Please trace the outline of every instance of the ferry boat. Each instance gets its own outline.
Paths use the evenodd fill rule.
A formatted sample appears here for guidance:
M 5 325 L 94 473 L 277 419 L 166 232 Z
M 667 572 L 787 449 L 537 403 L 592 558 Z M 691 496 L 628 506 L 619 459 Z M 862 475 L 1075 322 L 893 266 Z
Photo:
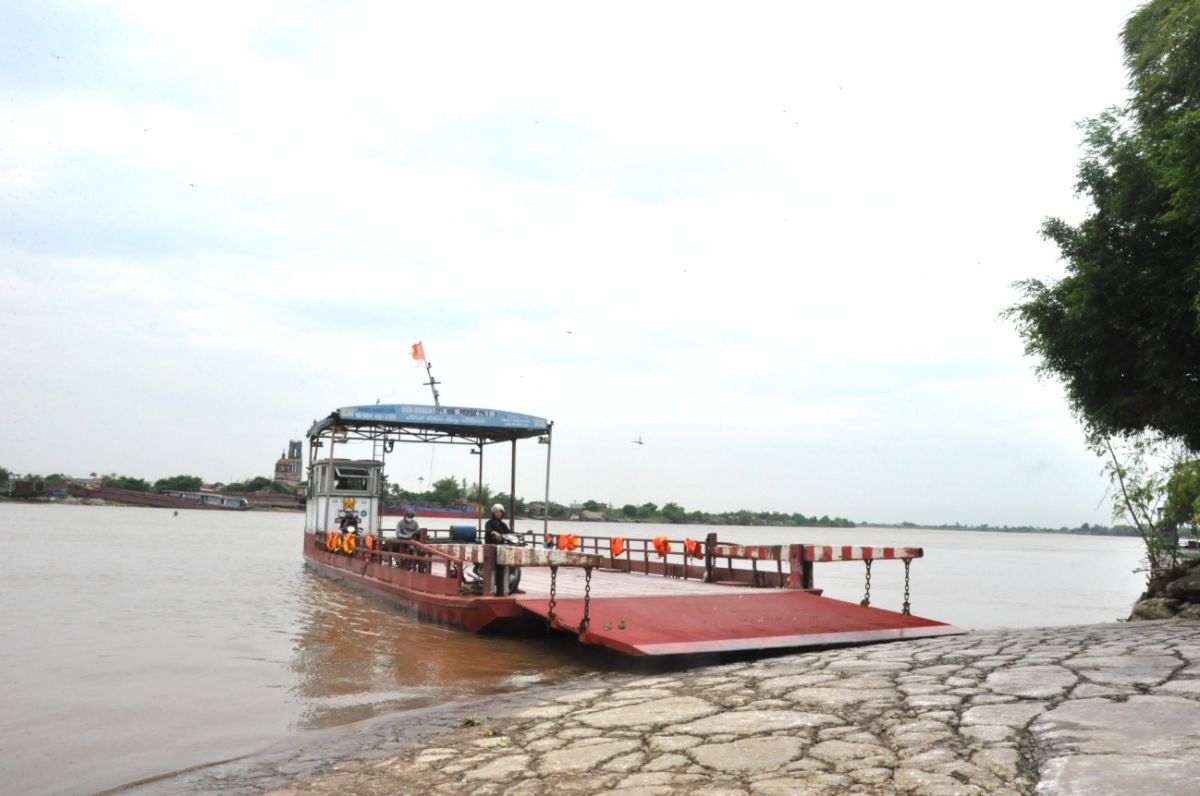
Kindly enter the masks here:
M 506 446 L 510 462 L 510 496 L 514 496 L 518 443 L 531 441 L 545 451 L 545 506 L 549 503 L 552 422 L 540 417 L 499 410 L 433 405 L 379 404 L 343 407 L 314 422 L 307 433 L 310 461 L 303 550 L 307 567 L 386 597 L 423 618 L 475 632 L 559 631 L 576 635 L 580 641 L 632 655 L 676 655 L 747 650 L 813 647 L 907 639 L 962 633 L 948 624 L 912 615 L 908 603 L 908 568 L 924 554 L 920 548 L 811 545 L 747 545 L 724 543 L 711 533 L 702 538 L 631 538 L 550 532 L 547 519 L 505 544 L 482 544 L 481 526 L 445 520 L 445 527 L 424 527 L 410 538 L 396 538 L 387 526 L 379 493 L 385 456 L 398 442 L 471 445 L 481 456 L 494 445 Z M 858 604 L 825 597 L 813 582 L 814 564 L 831 561 L 863 561 L 867 571 L 867 597 Z M 869 605 L 870 565 L 887 559 L 905 567 L 905 601 L 899 612 Z M 369 459 L 337 458 L 338 448 L 369 442 L 374 455 Z M 511 524 L 515 506 L 510 504 L 505 520 Z

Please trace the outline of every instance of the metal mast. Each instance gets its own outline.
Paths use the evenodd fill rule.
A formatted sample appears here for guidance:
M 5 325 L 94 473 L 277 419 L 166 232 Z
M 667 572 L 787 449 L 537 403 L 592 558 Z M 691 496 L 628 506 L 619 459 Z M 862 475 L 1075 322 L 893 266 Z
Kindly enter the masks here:
M 440 407 L 439 394 L 436 385 L 441 383 L 433 378 L 431 370 L 431 363 L 425 360 L 425 365 L 429 379 L 426 385 L 431 387 L 433 397 L 435 406 Z

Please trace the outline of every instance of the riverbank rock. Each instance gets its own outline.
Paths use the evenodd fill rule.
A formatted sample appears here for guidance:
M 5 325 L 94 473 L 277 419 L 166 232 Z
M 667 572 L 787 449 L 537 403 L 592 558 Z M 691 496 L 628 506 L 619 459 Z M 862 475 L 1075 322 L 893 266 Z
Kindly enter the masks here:
M 1165 596 L 1179 600 L 1193 602 L 1200 601 L 1200 572 L 1192 570 L 1189 574 L 1171 581 L 1165 586 Z
M 1169 619 L 1173 618 L 1190 619 L 1200 618 L 1200 565 L 1190 562 L 1186 565 L 1181 564 L 1158 573 L 1149 581 L 1146 591 L 1134 607 L 1128 621 Z
M 1137 602 L 1130 616 L 1130 620 L 1155 620 L 1174 618 L 1181 603 L 1181 600 L 1165 597 L 1154 597 Z

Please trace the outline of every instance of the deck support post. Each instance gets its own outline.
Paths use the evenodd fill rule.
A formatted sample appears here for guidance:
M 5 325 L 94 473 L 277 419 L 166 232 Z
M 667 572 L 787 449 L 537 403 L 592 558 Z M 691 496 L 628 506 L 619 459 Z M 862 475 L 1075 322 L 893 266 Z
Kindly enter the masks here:
M 487 544 L 483 546 L 484 554 L 484 560 L 482 570 L 482 596 L 497 596 L 494 589 L 495 583 L 495 574 L 497 566 L 496 561 L 496 546 L 492 544 Z
M 715 580 L 714 569 L 714 561 L 713 550 L 717 542 L 717 533 L 711 532 L 706 535 L 705 544 L 704 562 L 705 570 L 705 582 L 712 582 Z
M 789 574 L 789 587 L 807 589 L 813 589 L 813 563 L 804 552 L 804 545 L 791 544 L 788 553 L 791 570 Z

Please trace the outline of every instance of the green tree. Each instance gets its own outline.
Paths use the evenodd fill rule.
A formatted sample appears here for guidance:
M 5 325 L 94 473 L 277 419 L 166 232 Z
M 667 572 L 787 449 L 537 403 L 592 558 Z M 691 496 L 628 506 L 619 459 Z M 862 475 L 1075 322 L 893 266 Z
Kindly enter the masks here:
M 150 484 L 143 479 L 115 474 L 109 474 L 101 477 L 101 486 L 118 488 L 145 492 L 150 490 Z
M 650 519 L 658 515 L 659 509 L 655 503 L 648 502 L 641 505 L 638 509 L 639 518 Z
M 632 504 L 627 504 L 622 507 L 622 513 L 626 518 L 635 519 L 639 516 L 639 511 L 637 506 Z
M 224 486 L 227 492 L 261 492 L 284 493 L 289 491 L 286 487 L 270 478 L 263 476 L 257 476 L 247 480 L 238 482 L 232 482 Z
M 662 507 L 661 513 L 664 519 L 668 522 L 677 524 L 681 524 L 687 521 L 687 512 L 683 507 L 673 502 L 669 502 Z
M 1103 438 L 1148 432 L 1183 441 L 1190 450 L 1200 449 L 1200 315 L 1200 0 L 1153 0 L 1129 18 L 1122 35 L 1132 94 L 1127 104 L 1084 122 L 1086 150 L 1079 169 L 1078 192 L 1091 200 L 1092 213 L 1076 226 L 1052 217 L 1042 227 L 1043 235 L 1057 244 L 1066 266 L 1066 276 L 1050 284 L 1033 278 L 1017 284 L 1025 301 L 1010 308 L 1029 353 L 1040 359 L 1039 372 L 1063 381 L 1071 407 L 1087 428 L 1094 447 L 1103 452 Z
M 11 477 L 10 471 L 6 468 L 0 467 L 0 487 L 4 487 L 8 485 Z
M 492 505 L 492 489 L 489 485 L 485 483 L 480 486 L 479 482 L 477 481 L 469 485 L 466 492 L 466 496 L 468 500 L 477 502 L 486 507 Z
M 1026 352 L 1039 359 L 1039 373 L 1062 381 L 1072 409 L 1085 427 L 1091 448 L 1105 458 L 1118 503 L 1114 515 L 1128 519 L 1144 539 L 1151 575 L 1175 563 L 1178 528 L 1193 516 L 1195 478 L 1190 461 L 1200 449 L 1200 260 L 1200 0 L 1150 0 L 1129 19 L 1121 33 L 1132 92 L 1127 103 L 1084 122 L 1085 154 L 1078 171 L 1077 192 L 1091 200 L 1091 213 L 1076 226 L 1054 217 L 1043 223 L 1042 234 L 1056 244 L 1065 263 L 1065 277 L 1053 283 L 1033 279 L 1018 283 L 1024 300 L 1007 310 L 1024 340 Z M 1163 449 L 1172 449 L 1165 468 L 1157 464 Z
M 1105 469 L 1117 491 L 1113 514 L 1114 519 L 1128 519 L 1144 542 L 1149 580 L 1178 563 L 1177 522 L 1164 502 L 1171 491 L 1172 472 L 1181 464 L 1182 445 L 1167 443 L 1156 437 L 1141 435 L 1118 446 L 1111 439 L 1104 442 L 1107 458 Z M 1188 477 L 1181 473 L 1180 482 L 1175 492 L 1182 497 L 1183 483 Z M 1163 460 L 1170 462 L 1165 468 L 1155 464 Z
M 452 477 L 447 477 L 435 481 L 432 487 L 432 498 L 437 502 L 443 506 L 452 506 L 464 497 L 464 488 L 456 478 Z
M 1197 531 L 1197 519 L 1200 514 L 1200 461 L 1192 459 L 1178 462 L 1170 468 L 1165 490 L 1165 497 L 1162 515 L 1165 522 L 1170 524 L 1166 534 L 1177 544 L 1180 530 L 1186 529 L 1190 535 L 1195 536 Z
M 167 490 L 188 491 L 196 491 L 200 489 L 203 482 L 201 477 L 181 474 L 156 480 L 151 489 L 156 492 L 162 492 Z

